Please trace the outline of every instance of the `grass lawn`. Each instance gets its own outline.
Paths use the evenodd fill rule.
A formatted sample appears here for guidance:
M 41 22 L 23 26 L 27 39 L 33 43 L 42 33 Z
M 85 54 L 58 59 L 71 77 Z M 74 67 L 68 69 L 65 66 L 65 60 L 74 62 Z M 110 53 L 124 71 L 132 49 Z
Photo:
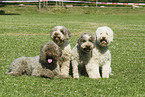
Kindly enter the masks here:
M 132 9 L 130 8 L 98 8 L 92 7 L 88 8 L 80 7 L 66 8 L 53 7 L 39 11 L 36 6 L 28 6 L 20 7 L 16 6 L 9 6 L 1 7 L 0 10 L 5 11 L 5 14 L 0 15 L 0 51 L 1 49 L 0 56 L 0 96 L 3 97 L 41 97 L 48 96 L 81 97 L 85 96 L 88 97 L 125 97 L 141 97 L 145 96 L 145 8 Z M 110 46 L 110 49 L 112 57 L 112 61 L 111 66 L 113 75 L 108 79 L 89 79 L 91 78 L 81 76 L 79 79 L 54 79 L 50 80 L 46 78 L 42 78 L 30 76 L 23 76 L 17 77 L 5 74 L 10 65 L 13 60 L 19 57 L 23 56 L 32 57 L 40 54 L 40 47 L 48 41 L 51 41 L 49 34 L 52 28 L 58 25 L 62 25 L 68 28 L 72 34 L 72 36 L 69 40 L 72 48 L 74 47 L 80 35 L 85 32 L 92 33 L 94 36 L 97 27 L 104 26 L 108 26 L 113 29 L 114 33 L 114 40 Z

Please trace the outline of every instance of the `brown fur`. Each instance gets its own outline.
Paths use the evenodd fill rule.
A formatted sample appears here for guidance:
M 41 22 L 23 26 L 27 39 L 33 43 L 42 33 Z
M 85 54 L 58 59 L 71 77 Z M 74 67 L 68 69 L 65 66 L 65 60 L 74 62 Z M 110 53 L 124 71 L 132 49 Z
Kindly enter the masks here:
M 57 64 L 57 60 L 58 62 L 60 55 L 61 57 L 61 53 L 62 53 L 60 48 L 53 42 L 47 42 L 46 44 L 42 46 L 41 51 L 41 52 L 40 56 L 32 57 L 21 57 L 15 60 L 14 61 L 10 66 L 10 67 L 7 73 L 15 76 L 20 76 L 25 74 L 28 75 L 43 77 L 52 78 L 67 78 L 65 77 L 60 75 L 59 72 Z M 48 63 L 48 58 L 51 58 L 52 60 L 52 62 L 50 63 Z

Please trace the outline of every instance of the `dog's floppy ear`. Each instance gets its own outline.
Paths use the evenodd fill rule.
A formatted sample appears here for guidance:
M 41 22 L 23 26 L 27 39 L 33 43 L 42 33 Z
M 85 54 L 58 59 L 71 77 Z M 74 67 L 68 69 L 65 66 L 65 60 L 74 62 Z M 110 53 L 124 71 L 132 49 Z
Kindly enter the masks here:
M 105 26 L 109 33 L 109 39 L 111 43 L 113 40 L 113 30 L 110 28 L 106 26 Z
M 91 35 L 91 40 L 94 44 L 95 43 L 96 37 L 92 36 Z
M 84 35 L 81 35 L 77 42 L 79 44 L 83 36 Z
M 110 41 L 113 42 L 113 33 L 111 33 L 110 36 Z
M 53 33 L 56 29 L 56 27 L 55 27 L 51 30 L 50 35 L 51 39 L 53 37 L 51 37 Z
M 111 31 L 110 36 L 110 41 L 113 42 L 113 31 Z
M 62 55 L 62 50 L 59 46 L 58 48 L 59 52 L 59 57 L 63 56 Z
M 98 36 L 101 31 L 100 32 L 101 28 L 102 27 L 98 27 L 95 33 L 96 40 Z
M 66 39 L 69 39 L 71 37 L 71 33 L 70 32 L 67 28 L 63 27 L 66 37 Z

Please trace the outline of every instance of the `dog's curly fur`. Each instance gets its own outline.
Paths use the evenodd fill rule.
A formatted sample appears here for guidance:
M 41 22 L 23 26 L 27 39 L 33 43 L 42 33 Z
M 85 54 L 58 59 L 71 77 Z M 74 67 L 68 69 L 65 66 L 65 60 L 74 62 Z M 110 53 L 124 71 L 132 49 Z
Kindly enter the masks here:
M 19 58 L 14 60 L 10 66 L 10 68 L 9 68 L 7 73 L 12 75 L 16 76 L 25 75 L 23 74 L 29 75 L 43 77 L 53 78 L 57 77 L 56 78 L 60 77 L 63 78 L 63 76 L 59 75 L 59 71 L 58 69 L 57 62 L 59 59 L 59 58 L 62 54 L 62 50 L 53 42 L 47 42 L 46 44 L 42 46 L 41 51 L 41 52 L 40 56 L 32 57 L 21 57 Z M 51 60 L 49 63 L 48 60 Z
M 60 71 L 62 75 L 69 76 L 70 59 L 71 55 L 71 47 L 68 41 L 68 40 L 71 36 L 71 33 L 70 32 L 66 27 L 62 26 L 57 26 L 53 28 L 51 33 L 50 34 L 51 39 L 62 49 L 62 55 L 60 59 L 59 58 L 58 63 L 60 66 Z
M 111 42 L 112 40 L 113 42 L 113 33 L 112 29 L 106 26 L 102 26 L 104 27 L 98 27 L 95 34 L 96 38 L 94 53 L 94 56 L 98 57 L 96 59 L 97 69 L 96 69 L 98 76 L 97 74 L 97 78 L 101 78 L 100 74 L 99 73 L 99 67 L 101 67 L 102 78 L 109 78 L 109 74 L 111 73 L 111 54 L 108 47 Z
M 79 73 L 84 73 L 84 69 L 86 69 L 87 75 L 91 78 L 96 78 L 96 68 L 95 59 L 94 59 L 92 50 L 94 49 L 95 43 L 95 37 L 90 34 L 86 33 L 85 33 L 79 38 L 78 42 L 75 46 L 72 51 L 72 55 L 71 60 L 72 58 L 73 75 L 74 78 L 79 78 Z

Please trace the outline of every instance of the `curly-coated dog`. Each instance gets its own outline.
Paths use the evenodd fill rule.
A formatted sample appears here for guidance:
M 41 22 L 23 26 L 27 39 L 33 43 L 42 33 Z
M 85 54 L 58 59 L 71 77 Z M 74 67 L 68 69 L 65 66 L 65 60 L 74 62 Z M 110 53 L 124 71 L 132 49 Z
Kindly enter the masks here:
M 113 42 L 113 33 L 112 29 L 106 26 L 102 26 L 104 27 L 98 27 L 95 33 L 96 39 L 94 52 L 94 56 L 98 56 L 96 64 L 97 64 L 97 73 L 98 71 L 97 75 L 98 73 L 97 77 L 99 78 L 101 77 L 99 73 L 99 67 L 101 68 L 102 78 L 109 78 L 109 74 L 111 73 L 111 54 L 108 47 L 111 42 L 112 40 Z
M 97 78 L 96 69 L 97 65 L 96 67 L 96 61 L 94 57 L 93 56 L 93 50 L 95 46 L 95 37 L 90 34 L 86 33 L 84 33 L 79 39 L 77 44 L 75 46 L 72 51 L 72 55 L 71 60 L 72 58 L 73 75 L 74 78 L 79 78 L 79 74 L 84 73 L 85 70 L 87 74 L 90 78 Z
M 51 39 L 62 49 L 62 55 L 60 59 L 58 61 L 59 66 L 61 67 L 60 70 L 61 74 L 67 76 L 69 76 L 70 59 L 71 55 L 71 47 L 68 41 L 68 40 L 71 36 L 71 33 L 70 32 L 66 27 L 62 26 L 57 26 L 53 28 L 51 33 L 50 34 Z
M 10 66 L 8 72 L 6 73 L 16 76 L 24 75 L 29 75 L 42 77 L 55 78 L 55 77 L 58 78 L 60 77 L 63 78 L 63 76 L 59 75 L 59 71 L 58 69 L 57 62 L 59 59 L 60 56 L 61 58 L 62 52 L 61 48 L 57 47 L 59 46 L 53 42 L 47 42 L 46 44 L 42 46 L 41 51 L 41 52 L 40 56 L 30 57 L 21 57 L 17 59 L 14 60 Z

